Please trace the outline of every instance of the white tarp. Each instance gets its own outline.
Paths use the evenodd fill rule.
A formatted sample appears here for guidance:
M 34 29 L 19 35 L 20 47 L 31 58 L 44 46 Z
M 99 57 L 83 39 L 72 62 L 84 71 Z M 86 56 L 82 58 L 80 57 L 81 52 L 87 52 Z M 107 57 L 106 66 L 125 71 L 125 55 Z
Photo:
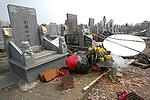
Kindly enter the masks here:
M 113 54 L 126 57 L 129 56 L 133 56 L 139 54 L 139 52 L 142 52 L 145 48 L 146 46 L 144 40 L 143 40 L 139 37 L 138 36 L 126 35 L 118 34 L 120 35 L 112 35 L 108 37 L 104 40 L 103 44 L 107 51 L 111 51 Z

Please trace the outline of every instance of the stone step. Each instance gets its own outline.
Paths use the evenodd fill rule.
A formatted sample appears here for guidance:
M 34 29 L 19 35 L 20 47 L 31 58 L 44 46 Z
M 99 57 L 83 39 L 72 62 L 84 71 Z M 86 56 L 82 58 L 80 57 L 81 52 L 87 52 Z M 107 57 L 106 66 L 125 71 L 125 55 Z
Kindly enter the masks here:
M 35 59 L 36 60 L 43 58 L 47 56 L 50 56 L 57 53 L 57 51 L 45 50 L 40 52 L 34 53 Z

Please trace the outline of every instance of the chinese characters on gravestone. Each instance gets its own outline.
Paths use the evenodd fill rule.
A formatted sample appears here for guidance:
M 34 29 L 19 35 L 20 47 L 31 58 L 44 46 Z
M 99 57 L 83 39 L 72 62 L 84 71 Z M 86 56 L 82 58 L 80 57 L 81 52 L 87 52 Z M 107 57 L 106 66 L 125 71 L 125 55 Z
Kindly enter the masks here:
M 69 29 L 69 34 L 76 33 L 77 33 L 77 28 L 78 30 L 77 26 L 78 28 L 77 23 L 77 15 L 71 14 L 67 14 L 67 19 L 66 23 Z
M 29 28 L 28 23 L 27 16 L 23 16 L 23 20 L 25 21 L 23 21 L 25 29 L 24 32 L 25 30 L 27 40 L 30 44 L 31 42 L 31 41 L 29 37 Z
M 32 47 L 34 45 L 39 45 L 40 43 L 40 39 L 39 37 L 37 24 L 36 17 L 36 13 L 35 9 L 31 8 L 23 7 L 19 6 L 15 6 L 11 5 L 7 8 L 9 9 L 9 13 L 10 21 L 12 22 L 11 25 L 13 31 L 14 37 L 14 41 L 17 46 L 20 47 L 20 43 L 23 41 L 28 41 Z

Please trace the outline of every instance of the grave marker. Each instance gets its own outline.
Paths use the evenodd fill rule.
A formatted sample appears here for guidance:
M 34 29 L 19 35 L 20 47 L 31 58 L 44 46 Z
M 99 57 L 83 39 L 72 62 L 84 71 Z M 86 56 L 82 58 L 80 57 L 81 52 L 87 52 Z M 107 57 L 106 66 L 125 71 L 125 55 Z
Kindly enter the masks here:
M 93 33 L 94 31 L 94 19 L 93 18 L 89 18 L 89 27 L 91 32 Z
M 71 14 L 67 14 L 67 21 L 66 22 L 69 29 L 69 34 L 76 33 L 77 33 L 78 26 L 77 25 L 77 15 Z
M 67 44 L 72 45 L 79 45 L 79 34 L 67 34 L 66 36 L 65 34 L 65 39 Z
M 9 16 L 11 23 L 11 25 L 15 39 L 14 40 L 15 44 L 19 47 L 20 47 L 20 43 L 23 41 L 28 41 L 32 47 L 34 45 L 39 45 L 40 43 L 40 41 L 38 31 L 36 16 L 36 12 L 34 8 L 30 8 L 18 6 L 8 5 Z M 35 34 L 32 34 L 33 33 Z
M 0 41 L 3 41 L 2 29 L 1 31 L 2 27 L 2 24 L 0 19 Z
M 3 49 L 5 49 L 4 42 L 4 40 L 2 32 L 2 24 L 0 19 L 0 47 L 1 51 Z
M 8 4 L 10 5 L 6 6 L 8 7 L 9 16 L 13 32 L 10 28 L 8 29 L 2 29 L 6 31 L 3 32 L 4 36 L 5 43 L 9 65 L 11 71 L 27 82 L 30 83 L 38 79 L 39 74 L 49 69 L 54 68 L 58 69 L 63 65 L 65 65 L 65 59 L 67 56 L 67 47 L 65 43 L 65 41 L 63 37 L 58 37 L 55 41 L 51 41 L 47 39 L 45 35 L 47 31 L 45 27 L 42 25 L 38 26 L 37 24 L 36 13 L 35 9 L 31 8 L 13 5 Z M 8 36 L 6 36 L 6 32 L 9 30 L 12 34 Z
M 50 23 L 50 36 L 53 35 L 57 35 L 57 28 L 56 23 Z

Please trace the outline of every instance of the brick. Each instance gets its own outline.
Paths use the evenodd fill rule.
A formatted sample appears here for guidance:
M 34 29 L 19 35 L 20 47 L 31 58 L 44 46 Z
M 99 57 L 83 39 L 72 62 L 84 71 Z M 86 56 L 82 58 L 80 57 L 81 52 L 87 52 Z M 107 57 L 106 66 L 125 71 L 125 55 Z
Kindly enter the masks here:
M 40 76 L 39 74 L 41 81 L 46 81 L 47 82 L 51 80 L 57 76 L 59 75 L 57 69 L 54 69 L 52 68 L 42 73 L 40 73 Z
M 41 81 L 45 81 L 44 75 L 45 74 L 41 73 L 39 75 Z
M 57 76 L 59 75 L 57 69 L 51 69 L 47 71 L 44 73 L 45 82 L 46 81 L 47 82 L 51 80 Z

